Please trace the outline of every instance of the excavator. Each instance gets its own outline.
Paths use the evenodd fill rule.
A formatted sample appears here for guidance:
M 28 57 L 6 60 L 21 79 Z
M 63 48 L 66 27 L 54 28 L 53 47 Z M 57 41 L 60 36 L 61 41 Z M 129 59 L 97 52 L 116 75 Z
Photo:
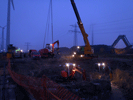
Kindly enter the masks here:
M 82 33 L 85 45 L 85 47 L 79 47 L 78 45 L 77 50 L 78 51 L 74 52 L 74 56 L 73 54 L 72 57 L 79 58 L 79 57 L 82 58 L 88 58 L 89 59 L 95 57 L 93 54 L 95 53 L 93 51 L 95 50 L 92 49 L 88 40 L 88 35 L 85 31 L 84 27 L 79 14 L 75 3 L 74 0 L 70 0 L 74 11 L 78 22 L 77 22 L 81 31 L 81 33 Z
M 86 80 L 86 71 L 74 63 L 65 63 L 64 68 L 65 66 L 64 70 L 61 71 L 61 75 L 63 79 L 64 78 L 66 80 L 72 80 L 74 77 L 76 72 L 77 72 L 82 75 L 82 79 L 85 80 Z
M 50 44 L 46 44 L 46 48 L 39 50 L 39 54 L 40 53 L 42 58 L 53 58 L 55 56 L 54 51 L 54 46 L 57 42 L 57 53 L 58 55 L 59 47 L 59 40 L 55 41 L 54 43 Z

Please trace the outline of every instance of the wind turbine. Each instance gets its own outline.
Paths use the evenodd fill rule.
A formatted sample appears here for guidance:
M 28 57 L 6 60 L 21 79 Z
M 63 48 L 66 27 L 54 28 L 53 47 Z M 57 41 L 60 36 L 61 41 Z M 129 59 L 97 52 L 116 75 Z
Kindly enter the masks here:
M 2 28 L 2 45 L 1 50 L 4 51 L 4 30 L 6 26 L 2 27 L 0 25 L 0 28 Z
M 13 8 L 15 11 L 14 6 L 13 0 L 8 0 L 8 4 L 7 15 L 7 28 L 6 41 L 6 51 L 8 48 L 9 43 L 10 45 L 10 4 L 12 3 Z

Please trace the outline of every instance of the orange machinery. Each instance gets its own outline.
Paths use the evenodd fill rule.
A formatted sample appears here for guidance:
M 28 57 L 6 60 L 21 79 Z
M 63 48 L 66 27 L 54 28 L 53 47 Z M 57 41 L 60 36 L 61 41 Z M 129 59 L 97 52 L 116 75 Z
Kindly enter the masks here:
M 79 74 L 83 74 L 82 75 L 83 80 L 86 80 L 86 71 L 80 67 L 73 63 L 67 63 L 64 65 L 65 69 L 66 70 L 61 71 L 61 76 L 66 79 L 68 79 L 68 80 L 73 78 L 76 72 L 81 73 Z
M 50 44 L 46 44 L 46 48 L 39 50 L 39 54 L 40 52 L 42 59 L 44 57 L 45 58 L 54 57 L 55 53 L 54 55 L 54 46 L 57 42 L 57 50 L 59 50 L 59 40 L 55 41 L 54 43 Z

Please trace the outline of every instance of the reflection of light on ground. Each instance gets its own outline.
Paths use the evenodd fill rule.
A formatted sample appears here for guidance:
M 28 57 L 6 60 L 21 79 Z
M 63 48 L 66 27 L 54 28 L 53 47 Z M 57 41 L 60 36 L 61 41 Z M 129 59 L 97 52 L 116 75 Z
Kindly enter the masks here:
M 112 85 L 114 84 L 111 82 L 112 94 L 109 100 L 125 100 L 125 98 L 124 98 L 122 93 L 116 85 Z
M 101 75 L 99 75 L 99 79 L 101 79 Z

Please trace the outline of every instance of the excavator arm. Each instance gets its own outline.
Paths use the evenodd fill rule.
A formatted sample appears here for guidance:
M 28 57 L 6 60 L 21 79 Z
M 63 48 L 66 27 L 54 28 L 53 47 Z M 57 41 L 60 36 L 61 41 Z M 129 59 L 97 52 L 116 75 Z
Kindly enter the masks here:
M 74 11 L 77 18 L 79 27 L 83 36 L 84 41 L 85 45 L 84 50 L 84 54 L 88 55 L 93 54 L 93 52 L 91 48 L 90 44 L 88 40 L 88 35 L 85 31 L 83 24 L 80 17 L 75 3 L 74 0 L 70 0 Z
M 57 44 L 58 49 L 56 50 L 59 50 L 59 40 L 55 41 L 52 45 L 52 52 L 54 52 L 54 46 L 57 42 Z

